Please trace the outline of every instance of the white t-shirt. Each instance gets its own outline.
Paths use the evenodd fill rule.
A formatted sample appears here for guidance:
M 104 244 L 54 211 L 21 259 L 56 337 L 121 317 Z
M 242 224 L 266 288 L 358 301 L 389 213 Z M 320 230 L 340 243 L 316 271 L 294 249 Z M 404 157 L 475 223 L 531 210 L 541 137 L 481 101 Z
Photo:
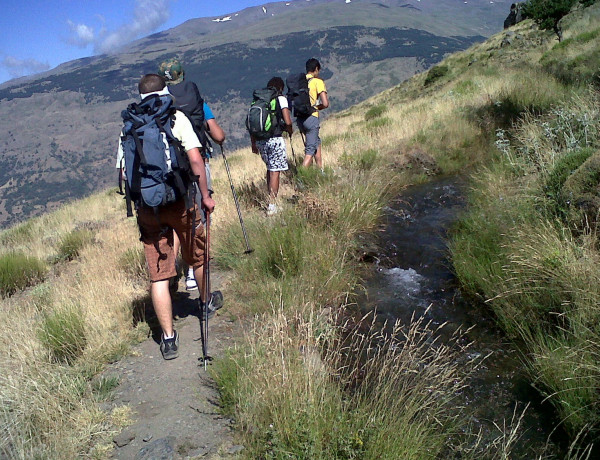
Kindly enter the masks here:
M 278 96 L 278 100 L 280 107 L 283 111 L 284 108 L 289 108 L 287 98 L 284 96 Z
M 174 120 L 174 124 L 172 130 L 173 136 L 179 140 L 182 144 L 184 149 L 186 152 L 196 147 L 201 148 L 202 146 L 198 138 L 188 117 L 180 111 L 175 111 Z M 123 150 L 120 138 L 118 146 L 116 168 L 120 169 L 125 164 L 122 164 L 123 156 Z

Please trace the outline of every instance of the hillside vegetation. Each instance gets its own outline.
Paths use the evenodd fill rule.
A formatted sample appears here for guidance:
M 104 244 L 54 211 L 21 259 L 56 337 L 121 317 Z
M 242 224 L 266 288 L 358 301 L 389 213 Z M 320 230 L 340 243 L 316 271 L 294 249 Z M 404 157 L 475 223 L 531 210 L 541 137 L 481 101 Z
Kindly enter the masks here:
M 246 148 L 232 154 L 230 164 L 255 253 L 241 258 L 244 246 L 222 162 L 212 161 L 217 203 L 213 232 L 215 263 L 228 274 L 225 314 L 247 325 L 245 334 L 213 368 L 225 411 L 235 418 L 245 458 L 353 459 L 508 458 L 520 437 L 519 417 L 489 440 L 475 434 L 455 398 L 478 363 L 467 358 L 460 340 L 446 344 L 430 343 L 435 331 L 420 318 L 410 325 L 399 325 L 386 337 L 369 322 L 351 317 L 353 294 L 360 288 L 364 253 L 387 200 L 409 185 L 428 180 L 431 175 L 473 172 L 474 184 L 469 210 L 455 230 L 450 250 L 457 275 L 467 291 L 490 305 L 490 311 L 522 350 L 534 384 L 556 407 L 556 422 L 569 432 L 571 447 L 561 458 L 585 458 L 598 429 L 598 319 L 598 248 L 596 236 L 599 112 L 595 88 L 600 8 L 594 6 L 563 19 L 564 41 L 558 45 L 551 32 L 540 31 L 529 22 L 446 59 L 435 68 L 327 120 L 322 129 L 325 172 L 293 166 L 280 192 L 284 212 L 272 218 L 265 218 L 264 164 Z M 128 352 L 132 343 L 144 337 L 149 327 L 140 314 L 149 299 L 135 220 L 125 218 L 124 200 L 112 189 L 0 232 L 1 318 L 10 333 L 2 334 L 0 365 L 0 453 L 10 458 L 108 458 L 111 448 L 110 436 L 127 424 L 132 410 L 125 405 L 107 414 L 98 405 L 118 383 L 98 377 L 104 364 Z M 293 136 L 294 152 L 301 152 L 301 141 Z M 549 454 L 531 452 L 531 458 Z

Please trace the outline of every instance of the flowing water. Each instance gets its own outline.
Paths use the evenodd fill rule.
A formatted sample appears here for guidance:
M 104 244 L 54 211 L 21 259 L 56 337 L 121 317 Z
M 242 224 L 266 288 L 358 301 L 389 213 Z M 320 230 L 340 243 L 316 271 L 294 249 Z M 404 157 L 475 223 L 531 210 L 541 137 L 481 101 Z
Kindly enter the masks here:
M 498 426 L 510 425 L 515 413 L 521 413 L 529 403 L 521 424 L 521 436 L 513 450 L 513 458 L 535 458 L 535 452 L 541 452 L 552 430 L 553 415 L 530 385 L 519 354 L 494 323 L 491 312 L 484 307 L 467 301 L 462 297 L 451 268 L 447 246 L 447 230 L 459 217 L 466 204 L 466 182 L 456 177 L 450 177 L 409 188 L 386 208 L 386 221 L 378 241 L 381 252 L 373 274 L 368 278 L 366 295 L 358 301 L 364 311 L 377 310 L 378 319 L 389 324 L 399 320 L 405 324 L 422 315 L 434 325 L 447 324 L 442 330 L 449 335 L 459 327 L 464 330 L 471 328 L 467 335 L 468 340 L 473 342 L 469 350 L 471 357 L 489 356 L 470 378 L 468 388 L 458 396 L 458 402 L 466 407 L 465 413 L 488 442 L 499 434 Z M 554 444 L 549 450 L 556 452 Z

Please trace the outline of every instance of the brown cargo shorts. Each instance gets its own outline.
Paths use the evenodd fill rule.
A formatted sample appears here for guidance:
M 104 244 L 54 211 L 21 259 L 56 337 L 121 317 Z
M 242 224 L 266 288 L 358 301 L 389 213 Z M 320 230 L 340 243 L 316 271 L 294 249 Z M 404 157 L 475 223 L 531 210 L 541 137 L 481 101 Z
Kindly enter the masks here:
M 173 242 L 173 231 L 177 232 L 181 245 L 182 258 L 190 266 L 196 268 L 203 266 L 205 243 L 205 236 L 197 204 L 196 203 L 193 211 L 187 210 L 183 199 L 172 204 L 158 208 L 157 212 L 150 208 L 140 207 L 137 213 L 137 218 L 141 236 L 141 240 L 144 244 L 145 255 L 151 281 L 160 281 L 176 276 L 176 270 L 175 261 L 177 254 L 174 253 Z M 192 231 L 195 219 L 196 229 Z

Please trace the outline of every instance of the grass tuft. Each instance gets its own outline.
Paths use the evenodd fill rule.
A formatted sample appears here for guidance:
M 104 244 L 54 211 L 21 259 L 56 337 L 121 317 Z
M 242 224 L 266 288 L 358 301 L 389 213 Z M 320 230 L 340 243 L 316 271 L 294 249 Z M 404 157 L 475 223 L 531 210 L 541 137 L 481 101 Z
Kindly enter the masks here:
M 83 248 L 94 242 L 94 233 L 91 229 L 84 228 L 75 229 L 63 236 L 60 241 L 57 250 L 56 261 L 69 261 L 79 257 Z
M 31 256 L 28 256 L 20 252 L 10 252 L 5 254 L 0 255 L 0 296 L 10 296 L 17 292 L 34 285 L 43 280 L 47 272 L 47 268 L 43 261 Z
M 78 305 L 64 305 L 45 315 L 45 317 L 40 326 L 39 333 L 39 338 L 42 343 L 49 351 L 52 357 L 56 362 L 72 364 L 83 354 L 87 341 L 85 327 L 85 318 L 83 317 L 82 310 Z

